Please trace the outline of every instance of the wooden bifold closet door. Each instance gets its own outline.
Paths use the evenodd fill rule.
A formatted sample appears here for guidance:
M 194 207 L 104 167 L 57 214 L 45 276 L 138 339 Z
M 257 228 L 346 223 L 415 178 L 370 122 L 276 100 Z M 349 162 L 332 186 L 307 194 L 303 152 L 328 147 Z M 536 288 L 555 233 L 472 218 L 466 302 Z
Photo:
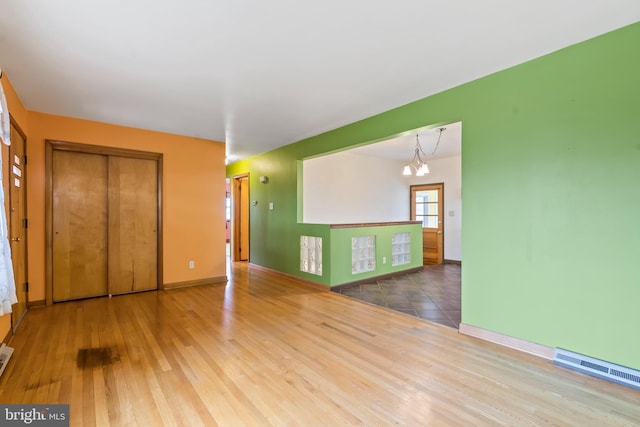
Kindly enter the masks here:
M 157 289 L 157 179 L 156 162 L 152 160 L 110 156 L 109 161 L 109 254 L 108 258 L 109 270 L 109 294 L 118 294 Z
M 158 159 L 77 151 L 51 148 L 50 153 L 51 245 L 50 262 L 52 302 L 56 302 L 107 295 L 114 295 L 149 290 L 158 288 L 158 212 L 159 207 L 158 174 Z

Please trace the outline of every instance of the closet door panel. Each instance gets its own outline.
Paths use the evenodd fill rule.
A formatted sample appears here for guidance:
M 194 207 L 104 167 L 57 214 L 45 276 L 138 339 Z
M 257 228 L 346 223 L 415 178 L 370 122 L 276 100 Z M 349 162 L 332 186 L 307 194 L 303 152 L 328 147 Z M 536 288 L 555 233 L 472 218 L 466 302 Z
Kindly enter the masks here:
M 53 264 L 52 275 L 53 301 L 62 301 L 106 295 L 108 291 L 107 280 L 107 234 L 108 194 L 107 190 L 108 174 L 108 157 L 101 155 L 55 150 L 53 154 L 52 163 L 52 252 Z
M 109 294 L 118 294 L 157 289 L 157 210 L 158 206 L 157 193 L 157 161 L 147 159 L 112 156 L 109 159 Z

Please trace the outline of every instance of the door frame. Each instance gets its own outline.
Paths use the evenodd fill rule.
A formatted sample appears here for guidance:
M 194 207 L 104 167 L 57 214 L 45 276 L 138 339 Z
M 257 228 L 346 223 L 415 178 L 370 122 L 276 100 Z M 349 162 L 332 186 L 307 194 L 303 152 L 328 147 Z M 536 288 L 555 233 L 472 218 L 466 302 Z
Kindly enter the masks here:
M 241 259 L 241 247 L 240 243 L 243 237 L 246 237 L 247 245 L 247 262 L 249 262 L 250 246 L 250 210 L 249 208 L 250 204 L 249 200 L 250 190 L 250 173 L 245 173 L 239 175 L 233 176 L 231 192 L 232 204 L 232 248 L 231 252 L 233 261 L 245 261 Z M 240 191 L 241 186 L 240 181 L 246 179 L 247 185 L 247 189 L 244 193 Z M 241 214 L 243 202 L 247 207 L 247 214 L 245 219 Z M 246 236 L 242 234 L 243 224 L 246 225 Z
M 24 279 L 25 283 L 15 283 L 16 286 L 25 286 L 25 310 L 21 313 L 20 318 L 16 319 L 13 310 L 11 318 L 11 328 L 13 333 L 15 333 L 26 314 L 29 309 L 29 294 L 28 285 L 29 281 L 28 268 L 28 235 L 27 220 L 28 216 L 27 209 L 27 160 L 26 162 L 27 139 L 26 135 L 12 115 L 10 113 L 10 124 L 21 137 L 24 143 L 22 163 L 22 171 L 21 186 L 23 193 L 24 225 L 23 223 L 24 233 Z M 13 145 L 8 147 L 8 161 L 6 165 L 7 171 L 7 184 L 9 189 L 8 194 L 5 194 L 5 201 L 8 197 L 10 209 L 12 205 L 12 192 L 11 190 L 12 182 L 11 178 L 13 165 Z M 7 231 L 9 235 L 13 227 L 11 220 L 11 212 L 7 218 Z
M 157 162 L 157 242 L 157 275 L 158 289 L 164 289 L 163 274 L 163 227 L 162 206 L 163 154 L 152 152 L 79 143 L 51 140 L 46 139 L 45 144 L 45 236 L 46 240 L 45 245 L 46 250 L 45 257 L 45 288 L 46 304 L 50 306 L 53 302 L 53 151 L 69 151 L 90 154 L 136 158 L 153 160 Z
M 445 248 L 444 241 L 444 213 L 445 211 L 444 206 L 445 202 L 444 197 L 444 182 L 437 183 L 430 183 L 410 185 L 410 219 L 415 220 L 415 206 L 413 194 L 415 190 L 430 189 L 438 189 L 440 192 L 440 199 L 438 205 L 438 213 L 439 221 L 437 234 L 438 236 L 438 246 L 440 249 L 438 255 L 438 261 L 436 265 L 440 265 L 444 263 L 444 254 Z M 424 252 L 423 254 L 423 260 L 424 258 Z

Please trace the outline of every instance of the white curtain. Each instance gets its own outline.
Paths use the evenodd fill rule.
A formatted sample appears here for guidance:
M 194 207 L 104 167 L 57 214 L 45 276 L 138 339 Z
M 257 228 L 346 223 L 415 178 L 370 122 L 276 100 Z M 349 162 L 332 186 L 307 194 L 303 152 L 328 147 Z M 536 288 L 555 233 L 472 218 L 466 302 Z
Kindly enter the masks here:
M 0 316 L 12 312 L 12 305 L 17 302 L 15 287 L 15 283 L 7 225 L 6 212 L 4 208 L 4 189 L 2 183 L 2 157 L 0 154 Z M 2 82 L 0 79 L 0 138 L 4 144 L 10 145 L 10 123 L 9 114 L 4 93 L 2 86 Z

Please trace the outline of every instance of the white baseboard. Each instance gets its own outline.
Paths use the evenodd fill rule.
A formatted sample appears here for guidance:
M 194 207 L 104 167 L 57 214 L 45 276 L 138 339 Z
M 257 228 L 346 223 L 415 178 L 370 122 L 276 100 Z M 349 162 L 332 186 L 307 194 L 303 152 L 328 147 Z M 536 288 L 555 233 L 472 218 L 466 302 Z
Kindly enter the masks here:
M 460 323 L 459 328 L 460 333 L 478 338 L 511 348 L 553 361 L 555 349 L 550 347 L 513 337 L 485 329 L 462 323 Z

